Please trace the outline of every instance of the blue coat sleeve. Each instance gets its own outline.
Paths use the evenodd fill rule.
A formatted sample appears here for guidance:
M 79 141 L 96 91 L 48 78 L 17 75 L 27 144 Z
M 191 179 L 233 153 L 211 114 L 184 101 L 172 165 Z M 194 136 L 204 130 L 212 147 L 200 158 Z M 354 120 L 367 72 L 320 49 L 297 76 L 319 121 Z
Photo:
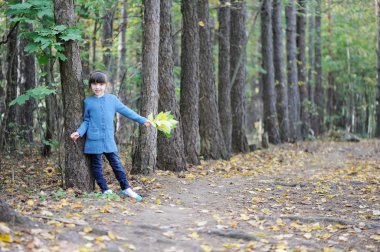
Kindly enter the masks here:
M 135 112 L 131 109 L 126 106 L 115 96 L 115 102 L 116 112 L 117 112 L 128 118 L 141 124 L 145 123 L 147 120 L 146 118 L 141 116 Z
M 81 137 L 86 133 L 89 125 L 90 119 L 89 110 L 86 102 L 85 100 L 84 109 L 84 119 L 81 125 L 80 126 L 77 130 Z

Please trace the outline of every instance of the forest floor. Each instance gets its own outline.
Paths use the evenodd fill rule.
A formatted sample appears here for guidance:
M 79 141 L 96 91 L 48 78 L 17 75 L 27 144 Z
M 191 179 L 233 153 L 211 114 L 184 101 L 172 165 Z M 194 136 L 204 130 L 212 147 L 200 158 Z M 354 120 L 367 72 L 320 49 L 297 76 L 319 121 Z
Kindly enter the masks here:
M 166 252 L 197 251 L 380 251 L 380 140 L 365 140 L 358 143 L 317 141 L 273 146 L 267 149 L 234 156 L 228 161 L 208 161 L 199 166 L 190 167 L 188 171 L 180 174 L 160 171 L 151 176 L 129 176 L 131 184 L 144 198 L 141 203 L 114 195 L 105 197 L 95 193 L 86 194 L 70 189 L 63 191 L 57 185 L 60 181 L 53 162 L 42 158 L 34 158 L 25 154 L 23 158 L 3 157 L 0 175 L 1 198 L 14 208 L 19 215 L 30 217 L 34 221 L 28 225 L 17 225 L 10 223 L 0 223 L 0 251 L 162 251 Z M 105 167 L 106 176 L 113 191 L 119 191 L 110 167 Z

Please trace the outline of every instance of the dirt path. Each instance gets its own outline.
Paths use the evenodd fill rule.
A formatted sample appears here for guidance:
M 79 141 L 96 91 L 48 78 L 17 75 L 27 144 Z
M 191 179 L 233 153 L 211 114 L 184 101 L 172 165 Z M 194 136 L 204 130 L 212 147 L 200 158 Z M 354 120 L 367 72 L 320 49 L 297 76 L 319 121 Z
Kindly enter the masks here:
M 261 151 L 234 156 L 229 162 L 223 161 L 204 162 L 201 166 L 191 168 L 188 172 L 181 174 L 162 172 L 150 177 L 140 177 L 132 182 L 144 196 L 144 201 L 140 203 L 125 199 L 102 199 L 93 194 L 74 197 L 75 192 L 71 191 L 60 195 L 47 196 L 45 200 L 31 206 L 19 204 L 14 204 L 23 214 L 44 217 L 35 219 L 39 226 L 31 228 L 11 226 L 14 243 L 0 243 L 2 251 L 26 250 L 28 246 L 36 251 L 127 251 L 310 251 L 380 251 L 380 170 L 379 141 L 364 141 L 360 143 L 324 143 L 316 142 L 297 145 L 284 145 Z

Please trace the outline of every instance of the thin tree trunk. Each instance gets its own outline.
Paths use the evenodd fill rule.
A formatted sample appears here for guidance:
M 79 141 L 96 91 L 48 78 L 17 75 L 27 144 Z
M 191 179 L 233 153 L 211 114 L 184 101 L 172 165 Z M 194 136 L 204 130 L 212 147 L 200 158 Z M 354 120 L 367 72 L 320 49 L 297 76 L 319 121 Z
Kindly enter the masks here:
M 377 104 L 376 109 L 377 107 L 376 113 L 376 131 L 375 136 L 380 139 L 380 0 L 376 0 L 376 5 L 377 25 L 377 94 L 376 98 Z
M 312 128 L 314 133 L 316 132 L 316 127 L 317 123 L 315 109 L 315 84 L 313 72 L 315 63 L 314 62 L 314 54 L 315 48 L 314 44 L 315 30 L 315 10 L 314 5 L 315 5 L 314 1 L 312 2 L 309 1 L 307 4 L 309 12 L 308 19 L 308 48 L 307 46 L 308 54 L 307 81 L 308 89 L 308 98 L 310 102 L 311 108 L 310 114 L 311 128 Z
M 19 43 L 18 56 L 19 54 L 18 65 L 19 72 L 18 81 L 18 85 L 20 90 L 20 94 L 24 94 L 29 89 L 35 88 L 36 84 L 36 80 L 35 71 L 36 73 L 35 64 L 35 55 L 27 55 L 24 50 L 29 42 L 26 38 L 22 38 Z M 33 113 L 36 107 L 36 102 L 34 99 L 30 99 L 20 107 L 19 118 L 20 124 L 20 132 L 19 137 L 24 141 L 28 143 L 33 143 L 33 130 L 34 126 L 33 117 Z M 32 24 L 26 24 L 25 27 L 28 31 L 32 31 Z
M 201 155 L 206 159 L 221 159 L 219 158 L 227 159 L 228 157 L 225 147 L 222 130 L 221 130 L 216 97 L 216 91 L 214 75 L 213 54 L 210 34 L 209 15 L 209 9 L 208 0 L 198 0 L 198 18 L 205 24 L 199 26 L 200 56 L 199 62 L 202 67 L 199 69 L 200 79 L 199 116 L 199 125 L 201 141 Z
M 60 60 L 60 71 L 64 110 L 65 148 L 65 172 L 66 186 L 71 187 L 75 186 L 84 191 L 90 191 L 94 190 L 94 182 L 89 167 L 89 163 L 83 153 L 84 139 L 73 142 L 70 138 L 70 133 L 75 131 L 82 121 L 83 110 L 84 88 L 82 77 L 82 68 L 79 47 L 76 41 L 68 40 L 70 41 L 60 41 L 64 48 L 63 54 L 66 56 L 67 60 L 64 61 Z M 73 0 L 54 0 L 54 8 L 55 20 L 58 25 L 75 26 L 74 13 L 74 5 Z
M 328 89 L 327 90 L 327 108 L 329 119 L 329 123 L 328 128 L 331 130 L 334 124 L 333 116 L 335 115 L 335 103 L 336 105 L 335 95 L 334 76 L 332 71 L 330 70 L 327 74 Z M 328 0 L 327 15 L 327 26 L 328 34 L 326 43 L 328 48 L 328 54 L 330 58 L 330 60 L 333 60 L 333 52 L 331 46 L 332 38 L 333 34 L 332 25 L 332 18 L 331 9 L 332 1 Z
M 238 1 L 234 0 L 231 5 L 230 48 L 230 65 L 231 87 L 231 101 L 232 127 L 232 151 L 236 153 L 241 152 L 247 152 L 249 148 L 245 130 L 245 102 L 246 74 L 245 70 L 246 58 L 246 30 L 245 26 L 246 16 L 246 6 L 245 1 Z
M 306 139 L 309 133 L 310 125 L 310 109 L 308 97 L 307 81 L 306 76 L 307 78 L 306 65 L 306 38 L 305 40 L 306 32 L 306 0 L 298 0 L 297 23 L 297 46 L 298 52 L 297 56 L 298 68 L 298 81 L 300 94 L 301 110 L 301 120 L 302 124 L 301 128 L 301 132 L 303 139 Z
M 297 56 L 296 37 L 296 15 L 295 0 L 289 0 L 289 1 L 286 7 L 286 23 L 287 25 L 286 34 L 287 70 L 289 107 L 289 119 L 290 137 L 292 141 L 296 141 L 301 138 L 300 123 L 300 104 L 298 84 Z
M 126 45 L 126 35 L 128 14 L 127 5 L 128 0 L 123 0 L 122 9 L 122 20 L 120 26 L 120 44 L 119 59 L 118 76 L 118 80 L 117 82 L 119 87 L 117 95 L 121 101 L 125 104 L 127 104 L 126 81 L 127 72 L 126 57 L 127 48 Z M 128 132 L 127 127 L 127 118 L 117 113 L 117 142 L 119 146 L 119 150 L 127 145 L 127 136 Z
M 222 0 L 221 5 L 218 12 L 219 26 L 219 55 L 218 76 L 219 74 L 218 83 L 219 81 L 218 90 L 218 105 L 220 120 L 221 127 L 223 132 L 227 153 L 231 153 L 232 133 L 231 103 L 230 95 L 231 91 L 230 73 L 230 7 L 230 0 Z
M 264 117 L 264 128 L 268 135 L 270 143 L 276 144 L 280 143 L 280 138 L 277 118 L 276 101 L 275 79 L 274 75 L 273 54 L 272 12 L 272 0 L 264 0 L 261 11 L 261 31 L 262 67 L 265 72 L 261 76 L 263 84 Z
M 274 52 L 273 57 L 274 62 L 275 78 L 275 85 L 277 93 L 277 107 L 279 123 L 280 135 L 281 141 L 285 142 L 289 141 L 289 121 L 288 98 L 288 89 L 286 81 L 284 65 L 284 52 L 283 43 L 282 20 L 282 0 L 273 0 L 273 13 L 272 17 L 273 23 L 273 48 Z
M 181 49 L 181 78 L 180 111 L 182 122 L 186 160 L 189 164 L 200 164 L 199 155 L 199 117 L 198 112 L 199 90 L 199 36 L 198 29 L 197 6 L 197 1 L 189 0 L 183 0 L 181 3 L 181 10 L 183 18 L 183 27 Z
M 113 42 L 113 28 L 114 14 L 114 10 L 112 5 L 112 1 L 106 1 L 107 3 L 107 11 L 106 9 L 105 14 L 103 17 L 102 43 L 103 53 L 103 63 L 106 70 L 107 68 L 108 76 L 109 76 L 112 88 L 113 93 L 115 89 L 113 79 L 114 81 L 113 68 L 114 60 L 112 56 L 111 49 Z
M 160 37 L 159 60 L 159 92 L 158 111 L 171 111 L 175 118 L 180 121 L 180 116 L 178 103 L 176 102 L 175 89 L 173 78 L 173 70 L 174 66 L 172 45 L 171 16 L 172 0 L 161 1 L 160 10 Z M 171 137 L 167 138 L 163 133 L 159 132 L 157 138 L 157 168 L 161 170 L 180 171 L 186 170 L 186 166 L 182 127 L 180 123 L 173 132 Z
M 318 135 L 322 134 L 325 130 L 324 129 L 324 107 L 325 109 L 324 100 L 324 90 L 322 84 L 322 69 L 321 34 L 321 0 L 317 0 L 315 13 L 315 79 L 315 97 L 314 99 L 317 113 L 316 120 L 317 121 L 315 125 L 316 129 L 316 134 Z
M 146 117 L 150 114 L 156 115 L 158 107 L 158 69 L 159 39 L 160 17 L 160 1 L 154 0 L 145 0 L 144 5 L 143 47 L 142 76 L 141 99 L 141 114 Z M 156 153 L 157 133 L 155 129 L 140 125 L 139 130 L 139 136 L 138 145 L 133 154 L 133 160 L 131 173 L 138 173 L 149 174 L 155 172 L 156 162 Z
M 5 90 L 6 84 L 5 86 L 6 81 L 5 74 L 4 76 L 3 69 L 3 59 L 4 58 L 0 57 L 0 115 L 4 113 L 5 109 L 5 100 L 6 96 L 5 94 Z M 0 119 L 0 123 L 1 125 L 1 121 Z
M 94 69 L 97 61 L 96 53 L 97 39 L 98 25 L 99 21 L 98 20 L 99 14 L 97 11 L 95 14 L 95 19 L 93 31 L 92 36 L 92 63 L 90 69 Z

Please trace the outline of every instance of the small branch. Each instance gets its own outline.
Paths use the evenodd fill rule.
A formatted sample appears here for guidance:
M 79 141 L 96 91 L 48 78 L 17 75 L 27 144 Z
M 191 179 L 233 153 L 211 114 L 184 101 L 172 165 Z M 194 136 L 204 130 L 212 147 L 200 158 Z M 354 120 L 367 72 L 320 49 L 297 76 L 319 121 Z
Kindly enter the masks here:
M 7 35 L 5 39 L 3 35 L 3 38 L 1 42 L 0 40 L 0 45 L 5 44 L 7 43 L 9 38 L 14 30 L 16 29 L 20 22 L 21 21 L 17 21 L 11 29 Z

